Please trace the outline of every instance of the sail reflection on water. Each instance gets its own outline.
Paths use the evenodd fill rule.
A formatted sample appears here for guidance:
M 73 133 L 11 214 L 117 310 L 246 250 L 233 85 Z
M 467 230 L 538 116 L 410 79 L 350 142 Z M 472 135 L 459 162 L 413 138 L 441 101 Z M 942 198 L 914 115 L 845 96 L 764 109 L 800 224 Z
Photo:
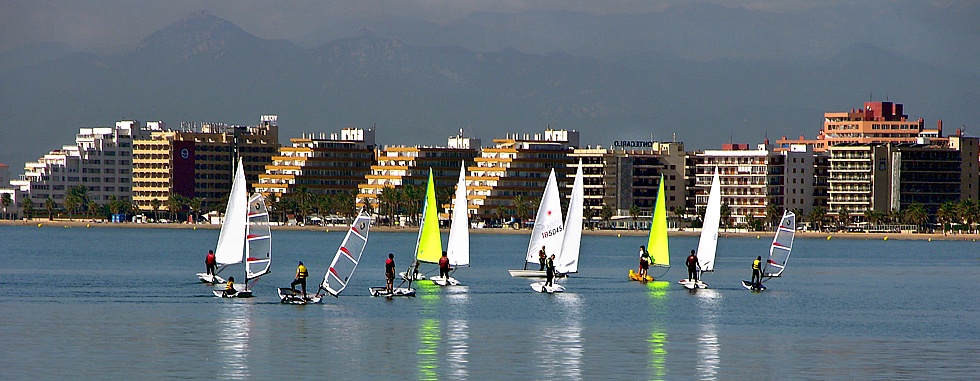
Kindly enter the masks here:
M 537 374 L 537 379 L 557 379 L 582 380 L 582 359 L 584 350 L 582 336 L 582 325 L 581 312 L 584 307 L 584 302 L 579 295 L 572 293 L 560 293 L 552 296 L 557 304 L 555 310 L 555 318 L 541 331 L 543 336 L 538 340 L 541 345 L 533 358 L 540 359 L 540 370 Z
M 648 282 L 651 312 L 650 316 L 651 322 L 651 333 L 648 339 L 649 353 L 649 376 L 651 380 L 662 380 L 666 379 L 666 366 L 665 368 L 667 349 L 666 351 L 667 335 L 664 328 L 664 323 L 667 317 L 667 304 L 668 290 L 670 286 L 670 282 L 662 281 Z
M 233 302 L 223 303 L 217 329 L 218 335 L 217 346 L 218 359 L 221 363 L 217 379 L 241 379 L 250 377 L 248 365 L 250 350 L 249 344 L 251 325 L 250 317 L 252 305 L 248 303 L 235 301 Z
M 712 289 L 701 289 L 696 293 L 699 299 L 698 303 L 701 310 L 702 321 L 700 327 L 700 333 L 697 340 L 698 346 L 698 360 L 696 368 L 700 379 L 705 380 L 716 380 L 718 376 L 718 372 L 720 363 L 720 346 L 717 331 L 717 323 L 719 310 L 722 299 L 721 294 Z
M 450 310 L 447 333 L 448 335 L 447 342 L 446 357 L 448 366 L 446 378 L 456 380 L 466 380 L 468 377 L 467 365 L 469 352 L 468 341 L 469 337 L 468 320 L 466 313 L 469 302 L 469 295 L 465 286 L 459 286 L 446 289 L 450 292 L 446 295 L 446 300 Z

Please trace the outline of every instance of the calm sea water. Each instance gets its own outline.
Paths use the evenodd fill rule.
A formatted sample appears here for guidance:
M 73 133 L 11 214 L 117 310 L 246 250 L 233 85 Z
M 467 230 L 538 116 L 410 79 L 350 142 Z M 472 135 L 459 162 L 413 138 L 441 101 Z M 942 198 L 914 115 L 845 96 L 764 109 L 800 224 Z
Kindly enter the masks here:
M 784 278 L 768 281 L 769 291 L 749 293 L 738 282 L 751 276 L 751 259 L 766 252 L 770 238 L 721 238 L 716 272 L 703 277 L 714 288 L 690 293 L 675 282 L 686 275 L 682 260 L 697 243 L 697 237 L 671 238 L 672 265 L 666 282 L 644 284 L 626 281 L 627 270 L 636 266 L 635 253 L 645 237 L 583 237 L 580 273 L 566 281 L 567 293 L 550 295 L 532 293 L 527 279 L 511 278 L 505 270 L 521 267 L 528 236 L 472 234 L 472 266 L 454 273 L 466 286 L 447 289 L 421 283 L 418 297 L 388 300 L 369 296 L 368 287 L 384 285 L 383 260 L 393 250 L 400 270 L 409 262 L 417 233 L 372 233 L 362 262 L 345 293 L 320 305 L 280 305 L 274 288 L 290 284 L 297 260 L 303 260 L 317 279 L 323 275 L 342 233 L 274 231 L 274 272 L 259 281 L 254 299 L 237 300 L 212 298 L 210 286 L 199 284 L 194 274 L 204 269 L 203 256 L 216 243 L 217 230 L 2 227 L 0 231 L 0 379 L 201 379 L 525 379 L 616 380 L 873 379 L 977 379 L 980 356 L 980 251 L 976 242 L 821 239 L 798 239 Z

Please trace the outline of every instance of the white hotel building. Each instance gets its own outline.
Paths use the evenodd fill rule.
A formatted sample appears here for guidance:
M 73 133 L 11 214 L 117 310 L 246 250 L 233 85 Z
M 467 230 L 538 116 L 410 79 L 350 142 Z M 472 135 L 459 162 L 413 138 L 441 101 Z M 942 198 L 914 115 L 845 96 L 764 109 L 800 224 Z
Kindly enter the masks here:
M 51 151 L 34 162 L 26 162 L 24 173 L 19 180 L 11 180 L 11 185 L 16 187 L 38 207 L 42 207 L 48 197 L 53 200 L 56 208 L 63 208 L 65 195 L 68 189 L 80 185 L 86 186 L 89 199 L 103 205 L 110 196 L 128 200 L 132 198 L 132 147 L 134 135 L 138 136 L 141 132 L 137 121 L 118 121 L 114 127 L 96 127 L 80 128 L 75 140 L 76 145 L 65 145 L 60 149 Z

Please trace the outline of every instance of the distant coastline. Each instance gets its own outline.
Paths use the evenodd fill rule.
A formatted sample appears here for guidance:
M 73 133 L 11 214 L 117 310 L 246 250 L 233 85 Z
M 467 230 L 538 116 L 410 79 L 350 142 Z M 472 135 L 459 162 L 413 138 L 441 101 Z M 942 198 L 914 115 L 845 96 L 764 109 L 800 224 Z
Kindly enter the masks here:
M 117 223 L 95 222 L 88 220 L 60 220 L 34 219 L 32 220 L 0 220 L 0 226 L 25 226 L 47 228 L 137 228 L 160 229 L 207 229 L 218 230 L 221 225 L 205 224 L 186 224 L 170 223 L 166 224 L 148 223 Z M 878 233 L 844 232 L 832 233 L 799 231 L 795 237 L 800 238 L 847 239 L 882 240 L 937 240 L 956 241 L 963 240 L 976 241 L 980 236 L 976 234 L 954 234 L 944 235 L 940 233 Z M 607 236 L 644 237 L 649 233 L 644 230 L 584 230 L 582 235 Z M 339 225 L 333 226 L 294 226 L 272 226 L 273 230 L 290 231 L 319 231 L 330 232 L 343 231 L 348 227 Z M 511 234 L 526 235 L 530 234 L 530 229 L 490 228 L 470 229 L 470 234 Z M 728 232 L 722 231 L 718 233 L 723 238 L 734 237 L 744 237 L 771 238 L 772 232 Z M 375 232 L 417 232 L 416 227 L 403 227 L 373 226 L 371 230 Z M 700 230 L 686 230 L 684 231 L 668 231 L 669 236 L 700 236 Z M 444 233 L 449 229 L 442 229 Z

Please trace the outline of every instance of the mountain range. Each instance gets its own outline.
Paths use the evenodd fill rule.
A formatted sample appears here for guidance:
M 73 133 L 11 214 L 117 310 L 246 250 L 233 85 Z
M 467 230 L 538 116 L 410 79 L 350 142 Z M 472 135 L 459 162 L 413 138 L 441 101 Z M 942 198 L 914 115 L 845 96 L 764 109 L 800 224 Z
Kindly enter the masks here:
M 279 114 L 281 142 L 305 132 L 334 132 L 345 126 L 376 127 L 379 144 L 442 144 L 459 129 L 486 142 L 512 132 L 533 133 L 552 127 L 579 130 L 583 145 L 609 145 L 616 139 L 682 140 L 689 150 L 718 148 L 724 142 L 759 143 L 766 137 L 813 135 L 820 129 L 823 113 L 861 107 L 866 100 L 902 102 L 912 118 L 924 117 L 929 127 L 942 118 L 949 132 L 980 118 L 980 74 L 924 62 L 868 42 L 855 43 L 833 54 L 806 53 L 819 48 L 800 46 L 796 50 L 768 56 L 755 45 L 752 55 L 717 41 L 719 51 L 709 54 L 655 38 L 673 28 L 697 37 L 698 29 L 682 22 L 683 14 L 696 12 L 702 20 L 722 17 L 715 6 L 693 9 L 681 8 L 659 16 L 665 25 L 648 25 L 647 44 L 631 50 L 627 36 L 619 46 L 598 46 L 620 34 L 633 36 L 619 28 L 603 29 L 601 25 L 638 24 L 637 20 L 600 20 L 569 12 L 473 15 L 449 26 L 426 24 L 399 35 L 387 28 L 341 30 L 333 25 L 298 42 L 258 38 L 226 20 L 204 12 L 192 14 L 143 38 L 135 49 L 114 55 L 95 54 L 56 44 L 30 45 L 0 53 L 0 160 L 18 174 L 24 163 L 73 141 L 79 127 L 112 125 L 116 120 L 164 120 L 173 127 L 184 121 L 256 124 L 261 114 Z M 546 44 L 523 45 L 515 36 L 522 17 L 545 21 L 543 27 L 560 26 L 583 37 L 578 45 L 557 42 L 551 46 L 566 48 L 544 51 Z M 740 32 L 776 33 L 766 27 L 766 17 L 725 13 L 723 18 L 742 17 L 750 26 L 732 29 Z M 772 36 L 783 47 L 791 37 Z

